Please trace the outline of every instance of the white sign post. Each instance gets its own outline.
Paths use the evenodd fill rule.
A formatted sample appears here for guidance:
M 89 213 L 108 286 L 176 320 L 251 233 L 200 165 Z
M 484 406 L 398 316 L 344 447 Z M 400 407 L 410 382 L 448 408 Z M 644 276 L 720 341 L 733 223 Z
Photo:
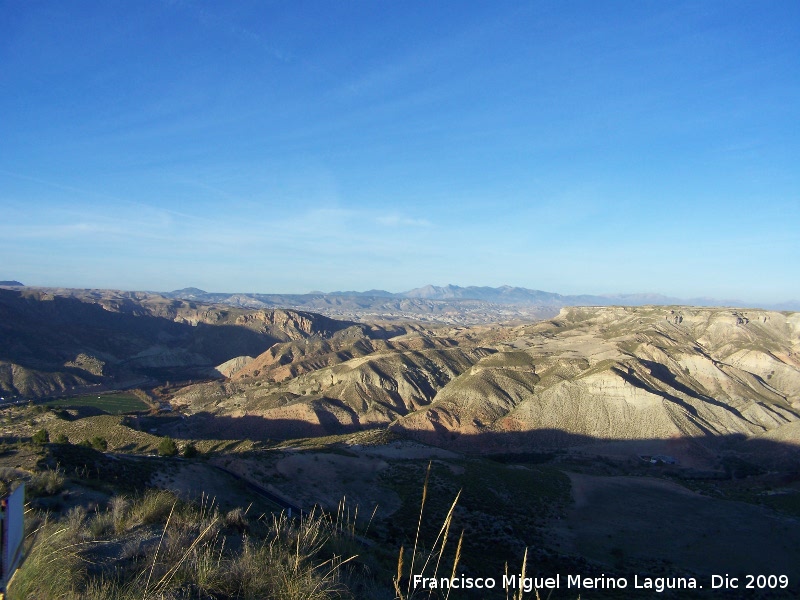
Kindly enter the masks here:
M 22 548 L 24 536 L 24 484 L 20 484 L 7 498 L 2 500 L 2 521 L 0 527 L 2 531 L 2 549 L 0 553 L 0 560 L 2 567 L 2 592 L 5 592 L 8 583 L 18 567 L 22 557 Z

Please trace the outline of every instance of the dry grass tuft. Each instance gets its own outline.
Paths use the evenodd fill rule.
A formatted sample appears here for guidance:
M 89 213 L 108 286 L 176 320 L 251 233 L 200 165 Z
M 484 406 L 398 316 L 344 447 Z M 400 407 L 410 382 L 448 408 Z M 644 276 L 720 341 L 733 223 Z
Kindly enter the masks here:
M 138 499 L 112 498 L 107 509 L 95 511 L 88 519 L 83 510 L 75 509 L 56 522 L 45 516 L 27 540 L 28 554 L 9 591 L 10 599 L 37 599 L 142 600 L 146 598 L 221 597 L 234 599 L 321 600 L 352 597 L 343 581 L 343 568 L 352 558 L 329 552 L 331 539 L 345 534 L 330 516 L 318 511 L 293 520 L 282 514 L 250 523 L 244 510 L 233 510 L 222 516 L 212 502 L 205 499 L 199 506 L 182 503 L 173 494 L 151 490 Z M 119 544 L 117 564 L 104 570 L 97 564 L 92 564 L 92 552 L 105 543 Z M 250 535 L 236 536 L 233 544 L 224 534 L 225 528 L 247 528 Z M 157 535 L 151 527 L 160 523 L 160 531 Z M 130 534 L 119 543 L 119 533 Z
M 142 525 L 150 525 L 162 522 L 170 512 L 177 500 L 176 496 L 170 491 L 150 489 L 134 504 L 129 509 L 126 520 L 126 525 L 128 529 Z
M 46 518 L 32 533 L 25 542 L 28 547 L 26 559 L 16 574 L 8 595 L 12 599 L 40 598 L 44 599 L 57 598 L 79 598 L 76 583 L 81 581 L 85 573 L 85 564 L 80 555 L 81 544 L 79 540 L 81 532 L 74 529 L 75 520 L 68 517 L 65 522 L 56 522 Z
M 27 494 L 32 497 L 39 496 L 51 496 L 60 492 L 64 488 L 65 478 L 61 471 L 48 469 L 43 471 L 34 473 L 31 477 L 26 489 Z
M 224 526 L 243 533 L 247 531 L 249 524 L 246 514 L 247 511 L 240 508 L 236 508 L 226 513 L 224 517 Z

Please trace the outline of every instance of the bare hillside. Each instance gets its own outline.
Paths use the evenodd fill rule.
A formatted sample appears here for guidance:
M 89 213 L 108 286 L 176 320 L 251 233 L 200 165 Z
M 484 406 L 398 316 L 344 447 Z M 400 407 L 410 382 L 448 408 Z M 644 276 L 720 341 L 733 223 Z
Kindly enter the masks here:
M 431 443 L 477 451 L 500 451 L 585 445 L 600 442 L 633 441 L 675 443 L 672 453 L 681 453 L 676 440 L 704 440 L 710 446 L 752 438 L 792 440 L 800 414 L 800 360 L 797 353 L 800 316 L 796 313 L 684 307 L 598 307 L 565 309 L 553 320 L 525 326 L 481 326 L 433 329 L 408 328 L 407 333 L 384 340 L 364 329 L 350 328 L 324 340 L 312 339 L 278 343 L 231 374 L 227 381 L 186 388 L 173 401 L 185 412 L 247 419 L 246 434 L 288 437 L 299 434 L 320 435 L 387 425 L 397 431 Z M 664 447 L 658 443 L 642 446 L 642 451 Z
M 172 299 L 149 293 L 94 290 L 42 290 L 26 288 L 22 290 L 0 289 L 0 390 L 3 394 L 30 398 L 90 389 L 119 387 L 135 383 L 217 376 L 214 367 L 236 357 L 259 355 L 275 343 L 314 337 L 325 338 L 354 324 L 306 312 L 276 309 L 251 310 Z
M 757 436 L 800 420 L 800 361 L 797 354 L 800 317 L 797 313 L 696 308 L 611 308 L 566 308 L 552 321 L 515 329 L 515 340 L 498 348 L 501 352 L 485 359 L 441 390 L 430 406 L 399 420 L 395 427 L 427 439 L 450 438 L 450 444 L 460 444 L 445 433 L 464 436 L 463 444 L 474 444 L 471 435 L 491 445 L 502 443 L 502 433 L 527 434 L 511 436 L 515 443 L 550 446 L 574 443 L 577 435 L 590 440 L 662 440 L 736 435 Z

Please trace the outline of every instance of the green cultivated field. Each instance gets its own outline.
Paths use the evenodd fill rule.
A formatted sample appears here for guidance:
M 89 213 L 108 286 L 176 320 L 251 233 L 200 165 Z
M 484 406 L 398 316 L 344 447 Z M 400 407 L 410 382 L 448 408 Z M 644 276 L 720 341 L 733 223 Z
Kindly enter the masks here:
M 79 408 L 83 407 L 96 408 L 113 415 L 150 409 L 148 405 L 134 395 L 129 393 L 120 393 L 96 395 L 86 395 L 56 399 L 44 402 L 43 405 L 64 408 Z

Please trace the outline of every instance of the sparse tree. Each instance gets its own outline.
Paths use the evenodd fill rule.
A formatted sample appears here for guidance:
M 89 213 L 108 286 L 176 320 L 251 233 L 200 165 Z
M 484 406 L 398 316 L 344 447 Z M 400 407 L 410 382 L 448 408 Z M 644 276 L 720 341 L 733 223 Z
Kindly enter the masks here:
M 190 442 L 184 446 L 183 453 L 184 458 L 193 458 L 198 456 L 199 452 L 194 443 Z
M 41 429 L 35 433 L 32 437 L 32 442 L 37 445 L 41 446 L 50 442 L 49 434 L 46 429 Z
M 174 440 L 168 436 L 161 439 L 158 446 L 158 451 L 159 455 L 164 456 L 174 456 L 178 454 L 178 448 Z

